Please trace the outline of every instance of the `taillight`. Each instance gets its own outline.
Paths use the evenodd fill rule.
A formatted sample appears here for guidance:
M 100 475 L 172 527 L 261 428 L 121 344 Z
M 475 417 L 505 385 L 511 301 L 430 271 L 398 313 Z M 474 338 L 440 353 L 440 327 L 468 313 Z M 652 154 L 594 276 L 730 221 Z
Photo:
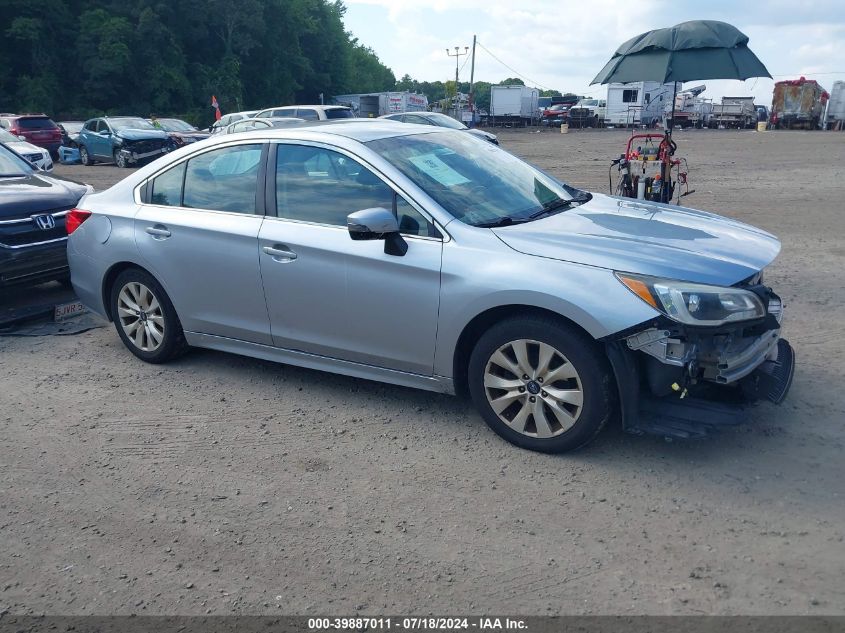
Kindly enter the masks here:
M 67 234 L 70 235 L 86 220 L 93 214 L 89 211 L 80 209 L 73 209 L 67 214 L 65 223 Z

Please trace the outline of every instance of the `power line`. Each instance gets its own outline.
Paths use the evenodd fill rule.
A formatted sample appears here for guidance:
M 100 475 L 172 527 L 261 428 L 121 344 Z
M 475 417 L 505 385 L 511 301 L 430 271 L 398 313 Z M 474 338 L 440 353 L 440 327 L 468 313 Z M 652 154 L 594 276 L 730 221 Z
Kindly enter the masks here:
M 480 42 L 476 41 L 477 45 L 489 54 L 493 58 L 512 72 L 518 77 L 529 83 L 545 90 L 550 90 L 550 88 L 535 81 L 522 74 L 504 62 L 495 55 Z

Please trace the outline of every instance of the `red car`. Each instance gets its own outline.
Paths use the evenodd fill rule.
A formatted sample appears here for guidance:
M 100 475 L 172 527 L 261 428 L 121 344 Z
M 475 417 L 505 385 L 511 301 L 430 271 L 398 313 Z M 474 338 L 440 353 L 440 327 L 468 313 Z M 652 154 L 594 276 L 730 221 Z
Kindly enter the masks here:
M 570 107 L 570 104 L 555 104 L 544 110 L 542 114 L 542 121 L 546 124 L 556 124 L 558 125 L 566 122 L 568 117 L 568 111 Z
M 62 143 L 62 131 L 49 117 L 42 113 L 36 114 L 0 114 L 0 126 L 16 136 L 24 138 L 27 142 L 46 149 L 49 151 L 54 160 L 58 160 L 58 149 Z

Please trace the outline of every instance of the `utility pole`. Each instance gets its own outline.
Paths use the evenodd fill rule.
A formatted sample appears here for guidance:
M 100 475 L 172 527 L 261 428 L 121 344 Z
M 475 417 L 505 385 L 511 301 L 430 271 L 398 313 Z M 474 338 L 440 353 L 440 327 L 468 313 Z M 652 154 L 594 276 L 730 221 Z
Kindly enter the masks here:
M 460 47 L 455 45 L 454 49 L 455 53 L 451 53 L 449 49 L 446 49 L 447 55 L 456 59 L 455 80 L 455 87 L 456 91 L 455 100 L 455 110 L 457 115 L 458 106 L 459 84 L 459 57 L 468 55 L 469 47 L 464 46 L 464 52 L 460 52 Z
M 474 101 L 474 69 L 475 63 L 476 41 L 476 35 L 473 35 L 472 53 L 471 60 L 471 73 L 469 93 L 469 107 L 472 117 L 470 127 L 473 127 L 475 122 L 474 115 L 475 110 Z

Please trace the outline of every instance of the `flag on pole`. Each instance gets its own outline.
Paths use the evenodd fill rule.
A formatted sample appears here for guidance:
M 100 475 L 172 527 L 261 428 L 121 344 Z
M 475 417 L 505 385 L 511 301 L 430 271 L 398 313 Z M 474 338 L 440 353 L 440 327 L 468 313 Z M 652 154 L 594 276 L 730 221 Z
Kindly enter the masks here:
M 221 119 L 221 113 L 219 108 L 219 104 L 216 98 L 216 96 L 212 95 L 211 105 L 215 110 L 215 120 L 218 121 Z

